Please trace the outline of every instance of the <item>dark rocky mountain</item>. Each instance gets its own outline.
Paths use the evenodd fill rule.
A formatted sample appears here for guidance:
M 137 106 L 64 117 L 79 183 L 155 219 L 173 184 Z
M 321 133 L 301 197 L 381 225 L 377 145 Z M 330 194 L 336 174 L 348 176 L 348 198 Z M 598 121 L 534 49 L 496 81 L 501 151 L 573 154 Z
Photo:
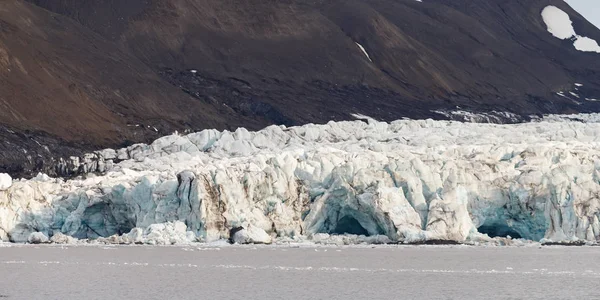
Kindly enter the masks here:
M 102 148 L 148 141 L 176 130 L 231 129 L 241 126 L 256 129 L 272 124 L 290 125 L 350 119 L 355 112 L 387 121 L 402 118 L 446 118 L 432 111 L 459 109 L 474 112 L 506 111 L 527 118 L 530 114 L 600 111 L 600 103 L 571 97 L 567 92 L 580 82 L 579 94 L 600 97 L 600 54 L 577 51 L 569 41 L 556 39 L 549 33 L 540 13 L 546 5 L 555 5 L 569 14 L 578 33 L 600 41 L 600 31 L 560 0 L 357 0 L 3 0 L 0 6 L 0 171 L 26 177 L 40 170 L 55 175 L 56 159 Z

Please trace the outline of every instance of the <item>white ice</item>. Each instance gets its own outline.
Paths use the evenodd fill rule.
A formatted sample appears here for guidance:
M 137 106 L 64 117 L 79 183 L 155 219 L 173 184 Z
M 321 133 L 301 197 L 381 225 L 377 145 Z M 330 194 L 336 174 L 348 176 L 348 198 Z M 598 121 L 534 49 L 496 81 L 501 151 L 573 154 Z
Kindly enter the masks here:
M 271 244 L 272 240 L 271 236 L 262 229 L 258 227 L 248 224 L 248 225 L 241 227 L 240 230 L 236 231 L 231 238 L 234 243 L 241 244 Z
M 368 58 L 368 60 L 372 62 L 372 60 L 364 47 L 360 44 L 356 42 L 356 44 L 367 58 Z
M 132 229 L 128 233 L 120 235 L 116 234 L 106 238 L 99 238 L 95 242 L 113 244 L 137 244 L 160 245 L 165 245 L 188 244 L 197 241 L 196 235 L 192 232 L 187 230 L 186 224 L 180 221 L 175 221 L 173 222 L 169 222 L 157 224 L 152 224 L 145 228 L 141 228 L 137 227 Z
M 569 94 L 578 98 L 580 98 L 580 96 L 579 95 L 575 93 L 570 91 Z
M 321 234 L 334 236 L 345 233 L 408 242 L 437 239 L 458 241 L 479 240 L 486 237 L 477 231 L 482 225 L 510 232 L 532 240 L 574 241 L 579 240 L 596 241 L 600 236 L 600 126 L 597 115 L 569 116 L 551 116 L 533 123 L 510 125 L 478 124 L 425 120 L 404 120 L 388 123 L 373 121 L 335 122 L 297 127 L 271 126 L 254 133 L 241 128 L 234 132 L 207 130 L 183 136 L 172 135 L 161 138 L 149 145 L 137 144 L 124 149 L 100 151 L 80 162 L 90 170 L 107 170 L 105 175 L 92 175 L 67 181 L 40 176 L 30 180 L 13 180 L 11 186 L 0 192 L 0 236 L 4 241 L 26 242 L 33 232 L 40 232 L 48 237 L 65 240 L 59 233 L 79 239 L 100 239 L 121 243 L 137 242 L 162 244 L 228 239 L 232 228 L 252 226 L 274 238 L 321 238 Z
M 37 244 L 46 243 L 49 241 L 48 237 L 44 234 L 40 232 L 32 232 L 29 236 L 27 242 L 33 244 Z
M 4 191 L 11 187 L 12 185 L 12 178 L 8 174 L 0 173 L 0 191 Z

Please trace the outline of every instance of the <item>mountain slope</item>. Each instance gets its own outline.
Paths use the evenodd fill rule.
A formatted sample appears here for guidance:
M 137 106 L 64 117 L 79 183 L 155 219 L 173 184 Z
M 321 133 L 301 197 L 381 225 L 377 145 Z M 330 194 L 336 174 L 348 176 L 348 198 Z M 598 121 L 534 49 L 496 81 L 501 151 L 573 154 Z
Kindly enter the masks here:
M 569 14 L 578 33 L 600 41 L 600 31 L 561 0 L 507 1 L 430 0 L 426 2 L 381 0 L 322 1 L 196 0 L 97 0 L 91 1 L 61 0 L 7 0 L 0 3 L 0 126 L 7 127 L 0 134 L 5 143 L 0 146 L 0 170 L 20 175 L 39 169 L 52 173 L 53 159 L 96 148 L 142 141 L 176 130 L 211 128 L 230 129 L 240 126 L 256 129 L 273 123 L 291 125 L 347 119 L 355 112 L 386 120 L 402 118 L 445 117 L 432 111 L 460 109 L 477 112 L 506 111 L 519 115 L 597 111 L 600 104 L 584 98 L 600 97 L 600 62 L 597 54 L 577 51 L 569 42 L 553 38 L 539 14 L 546 5 L 557 6 Z M 570 95 L 575 83 L 583 84 L 576 89 L 582 99 Z
M 584 0 L 565 0 L 568 4 L 576 10 L 584 17 L 598 28 L 600 28 L 600 13 L 598 10 L 598 3 L 594 1 Z

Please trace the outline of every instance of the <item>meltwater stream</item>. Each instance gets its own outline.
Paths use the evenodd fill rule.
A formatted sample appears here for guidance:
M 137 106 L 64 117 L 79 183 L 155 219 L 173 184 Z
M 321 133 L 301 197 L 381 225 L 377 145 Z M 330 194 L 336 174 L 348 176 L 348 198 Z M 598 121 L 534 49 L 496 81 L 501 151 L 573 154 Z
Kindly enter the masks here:
M 349 247 L 213 246 L 158 247 L 144 246 L 13 246 L 0 248 L 0 296 L 7 299 L 261 299 L 545 299 L 595 299 L 598 295 L 597 283 L 600 278 L 600 253 L 596 247 L 486 247 L 452 246 L 357 246 Z

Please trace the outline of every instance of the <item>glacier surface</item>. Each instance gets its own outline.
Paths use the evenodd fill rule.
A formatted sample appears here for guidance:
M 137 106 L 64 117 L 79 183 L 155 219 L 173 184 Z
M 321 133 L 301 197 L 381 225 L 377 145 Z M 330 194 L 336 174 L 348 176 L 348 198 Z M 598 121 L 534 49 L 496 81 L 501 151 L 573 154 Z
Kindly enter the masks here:
M 535 122 L 510 125 L 482 124 L 425 120 L 404 120 L 387 123 L 374 121 L 333 122 L 323 125 L 307 125 L 299 127 L 271 126 L 255 133 L 239 128 L 234 132 L 210 130 L 184 135 L 166 136 L 149 145 L 138 144 L 122 149 L 97 151 L 70 165 L 93 173 L 69 181 L 41 175 L 30 180 L 15 180 L 0 174 L 0 239 L 13 242 L 42 241 L 65 242 L 85 239 L 119 243 L 171 244 L 228 239 L 242 243 L 270 243 L 272 239 L 299 240 L 309 238 L 322 239 L 345 235 L 364 236 L 358 240 L 417 242 L 429 240 L 476 241 L 507 235 L 537 241 L 597 241 L 600 235 L 600 126 L 592 115 L 573 118 L 552 117 Z

